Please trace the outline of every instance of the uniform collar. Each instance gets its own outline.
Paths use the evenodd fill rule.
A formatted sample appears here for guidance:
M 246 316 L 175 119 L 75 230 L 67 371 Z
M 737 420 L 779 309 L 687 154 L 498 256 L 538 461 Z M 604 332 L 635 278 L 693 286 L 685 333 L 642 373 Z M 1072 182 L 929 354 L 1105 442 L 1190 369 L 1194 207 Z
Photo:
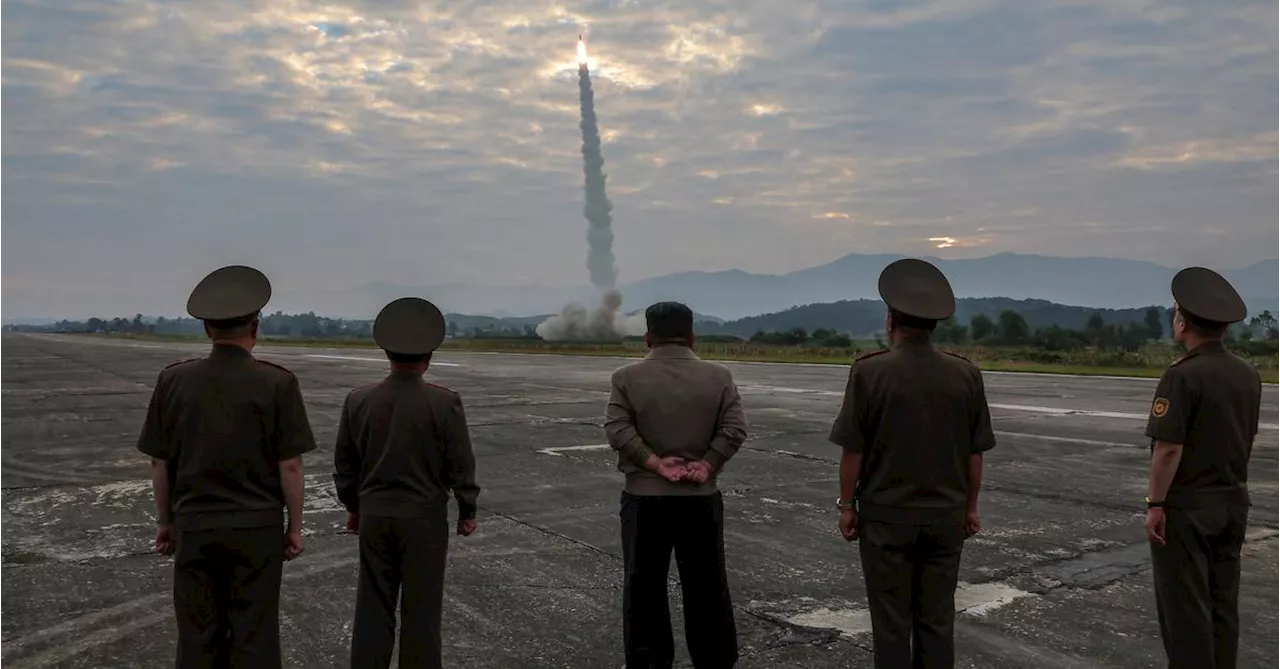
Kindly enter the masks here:
M 392 369 L 387 377 L 389 380 L 402 381 L 407 381 L 422 380 L 425 375 L 410 370 Z
M 697 357 L 693 350 L 686 346 L 678 344 L 666 344 L 651 348 L 645 358 L 648 359 L 696 359 Z
M 905 338 L 894 342 L 891 346 L 891 350 L 929 350 L 933 349 L 933 342 L 928 338 L 917 338 L 909 339 Z
M 1197 355 L 1207 353 L 1225 351 L 1225 344 L 1220 340 L 1213 340 L 1204 342 L 1187 352 L 1190 355 Z
M 243 359 L 252 358 L 251 352 L 238 345 L 221 343 L 214 343 L 210 355 L 211 358 L 233 359 Z

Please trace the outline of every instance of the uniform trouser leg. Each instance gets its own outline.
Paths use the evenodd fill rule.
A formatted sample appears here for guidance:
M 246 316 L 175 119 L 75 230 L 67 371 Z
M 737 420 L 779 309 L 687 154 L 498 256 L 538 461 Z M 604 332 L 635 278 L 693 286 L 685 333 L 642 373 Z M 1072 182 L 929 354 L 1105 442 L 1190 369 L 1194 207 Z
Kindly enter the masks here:
M 666 516 L 663 497 L 638 496 L 623 492 L 621 502 L 620 517 L 624 564 L 623 613 L 625 660 L 627 669 L 670 668 L 674 659 L 674 646 L 668 602 L 667 579 L 676 530 L 682 519 Z
M 282 527 L 179 532 L 175 565 L 175 603 L 178 615 L 179 641 L 177 664 L 179 668 L 198 667 L 264 667 L 268 669 L 281 666 L 279 635 L 279 598 L 283 557 Z
M 401 563 L 402 545 L 395 518 L 361 515 L 359 522 L 359 543 L 360 563 L 350 660 L 350 667 L 384 669 L 390 665 L 396 637 L 396 613 L 401 583 Z
M 179 669 L 210 669 L 227 666 L 229 638 L 229 628 L 225 619 L 225 607 L 220 605 L 226 590 L 226 581 L 219 548 L 219 531 L 181 531 L 177 533 L 174 566 L 174 604 L 178 630 L 178 639 L 175 666 Z
M 925 526 L 921 528 L 914 554 L 913 623 L 913 669 L 949 669 L 954 666 L 954 642 L 955 594 L 965 533 L 964 526 L 959 522 Z
M 279 604 L 283 565 L 283 528 L 279 526 L 226 531 L 227 540 L 224 550 L 223 563 L 228 572 L 228 590 L 226 598 L 226 617 L 230 633 L 229 667 L 236 669 L 280 668 L 282 663 L 279 630 Z
M 678 526 L 674 549 L 681 582 L 686 638 L 691 658 L 696 669 L 724 668 L 732 667 L 738 659 L 737 633 L 726 570 L 723 537 L 723 500 L 720 494 L 673 498 L 672 522 Z
M 1170 508 L 1166 512 L 1166 542 L 1165 546 L 1151 545 L 1154 583 L 1160 628 L 1170 668 L 1215 669 L 1214 637 L 1210 580 L 1210 545 L 1201 523 L 1201 514 L 1185 509 Z
M 1247 526 L 1248 505 L 1233 505 L 1224 508 L 1221 529 L 1210 538 L 1211 553 L 1209 574 L 1212 618 L 1214 633 L 1214 649 L 1217 669 L 1233 669 L 1237 666 L 1239 629 L 1238 600 L 1241 560 L 1241 551 Z
M 862 521 L 859 543 L 859 548 L 873 630 L 875 665 L 878 669 L 901 669 L 912 666 L 912 607 L 914 584 L 914 566 L 911 559 L 919 529 L 912 525 L 866 521 Z
M 442 665 L 441 625 L 444 581 L 449 535 L 447 508 L 441 507 L 438 512 L 429 517 L 398 519 L 403 548 L 401 605 L 402 621 L 400 640 L 399 666 L 406 668 L 439 669 Z

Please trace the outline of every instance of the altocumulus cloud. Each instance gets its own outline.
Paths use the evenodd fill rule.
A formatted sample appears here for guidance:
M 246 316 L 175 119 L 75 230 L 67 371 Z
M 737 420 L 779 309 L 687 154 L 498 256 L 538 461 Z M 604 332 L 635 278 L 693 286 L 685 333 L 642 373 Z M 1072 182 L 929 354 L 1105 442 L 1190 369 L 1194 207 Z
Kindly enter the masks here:
M 583 284 L 586 279 L 574 42 L 579 31 L 588 35 L 623 281 L 683 269 L 732 267 L 783 272 L 858 251 L 970 255 L 1012 251 L 1241 265 L 1275 254 L 1276 229 L 1277 59 L 1275 4 L 1139 0 L 868 2 L 656 2 L 613 0 L 576 5 L 516 0 L 476 3 L 248 1 L 203 0 L 189 3 L 12 0 L 4 6 L 4 298 L 12 315 L 73 315 L 91 311 L 172 313 L 196 278 L 219 263 L 250 262 L 270 271 L 280 290 L 340 288 L 374 280 L 423 285 L 446 282 Z

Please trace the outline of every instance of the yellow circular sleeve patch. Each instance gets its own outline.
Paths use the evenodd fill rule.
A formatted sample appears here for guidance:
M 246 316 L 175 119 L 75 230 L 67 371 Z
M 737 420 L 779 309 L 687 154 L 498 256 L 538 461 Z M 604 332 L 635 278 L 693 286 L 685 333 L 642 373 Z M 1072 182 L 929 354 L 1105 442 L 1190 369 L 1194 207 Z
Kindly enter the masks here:
M 1152 406 L 1152 415 L 1156 417 L 1162 417 L 1167 413 L 1169 406 L 1169 401 L 1165 398 L 1156 398 Z

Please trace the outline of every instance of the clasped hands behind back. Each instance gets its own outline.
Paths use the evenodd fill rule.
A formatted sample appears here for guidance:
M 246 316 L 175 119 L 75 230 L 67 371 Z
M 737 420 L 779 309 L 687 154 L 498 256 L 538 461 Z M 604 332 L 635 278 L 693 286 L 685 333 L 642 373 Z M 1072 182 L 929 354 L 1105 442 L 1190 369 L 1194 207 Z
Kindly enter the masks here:
M 705 483 L 712 475 L 711 465 L 704 460 L 689 460 L 676 456 L 661 457 L 658 463 L 656 473 L 671 482 L 675 483 L 685 481 L 697 484 Z

